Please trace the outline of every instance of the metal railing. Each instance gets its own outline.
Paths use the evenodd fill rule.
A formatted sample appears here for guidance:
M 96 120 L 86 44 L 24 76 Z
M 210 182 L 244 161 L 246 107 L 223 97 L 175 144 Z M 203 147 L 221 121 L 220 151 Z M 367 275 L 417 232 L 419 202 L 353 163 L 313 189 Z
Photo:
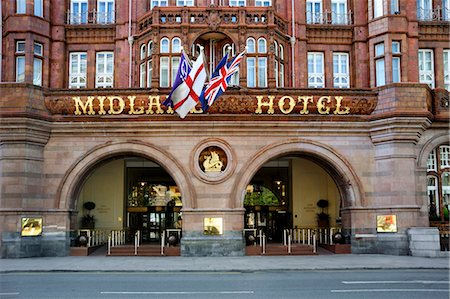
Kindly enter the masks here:
M 104 230 L 98 230 L 100 229 L 95 230 L 87 229 L 80 229 L 82 230 L 78 230 L 78 236 L 83 235 L 87 237 L 87 242 L 86 246 L 89 247 L 97 246 L 105 244 L 107 241 L 108 231 Z
M 325 10 L 324 12 L 317 12 L 307 11 L 306 14 L 306 20 L 307 24 L 324 24 L 345 25 L 351 25 L 352 23 L 352 12 L 350 11 L 346 12 L 348 13 L 343 13 L 343 14 L 332 11 Z
M 118 230 L 111 230 L 110 234 L 108 237 L 108 247 L 107 252 L 109 256 L 110 254 L 110 249 L 113 247 L 121 245 L 124 245 L 126 240 L 126 229 L 122 229 Z
M 447 8 L 438 6 L 434 9 L 427 9 L 420 7 L 417 8 L 417 19 L 421 21 L 449 21 L 450 19 L 450 10 Z
M 137 255 L 138 253 L 138 249 L 141 243 L 141 234 L 140 230 L 138 230 L 135 232 L 134 241 L 134 254 Z
M 85 11 L 76 13 L 69 10 L 66 13 L 66 24 L 75 25 L 93 24 L 97 24 L 106 25 L 115 23 L 115 11 L 105 12 L 99 12 L 95 10 L 91 11 Z
M 164 253 L 164 248 L 166 235 L 166 231 L 163 230 L 161 240 L 161 254 L 163 257 Z

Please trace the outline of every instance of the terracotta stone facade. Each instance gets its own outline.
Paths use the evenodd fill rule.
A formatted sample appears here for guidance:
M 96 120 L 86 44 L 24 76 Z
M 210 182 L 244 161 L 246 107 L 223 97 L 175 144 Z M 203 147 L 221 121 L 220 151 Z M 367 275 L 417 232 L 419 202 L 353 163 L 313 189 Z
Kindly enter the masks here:
M 2 67 L 0 89 L 0 243 L 1 257 L 62 256 L 69 254 L 71 232 L 78 229 L 76 203 L 81 187 L 91 171 L 103 161 L 124 155 L 144 157 L 161 165 L 172 177 L 183 195 L 183 224 L 182 255 L 241 255 L 245 253 L 243 237 L 245 189 L 255 174 L 268 160 L 292 154 L 306 157 L 326 169 L 336 183 L 341 199 L 342 228 L 350 238 L 353 253 L 410 254 L 407 230 L 413 227 L 429 227 L 427 185 L 427 158 L 431 151 L 441 145 L 449 145 L 449 96 L 445 86 L 443 54 L 449 47 L 449 21 L 440 19 L 424 21 L 417 19 L 416 0 L 400 1 L 399 14 L 390 13 L 390 1 L 385 1 L 384 15 L 374 19 L 372 1 L 347 0 L 348 24 L 332 24 L 331 20 L 316 24 L 307 24 L 306 1 L 272 0 L 271 7 L 254 7 L 255 1 L 248 0 L 245 7 L 228 7 L 228 1 L 195 0 L 195 7 L 177 7 L 175 0 L 169 0 L 169 7 L 150 8 L 149 1 L 128 0 L 115 0 L 115 22 L 100 24 L 92 17 L 98 1 L 88 0 L 87 24 L 71 24 L 69 14 L 71 1 L 44 1 L 43 17 L 33 16 L 33 0 L 28 0 L 25 14 L 16 14 L 16 1 L 2 1 Z M 241 65 L 238 85 L 230 88 L 206 113 L 198 108 L 182 120 L 161 103 L 170 91 L 168 87 L 161 88 L 159 79 L 161 39 L 178 37 L 188 53 L 194 43 L 203 44 L 216 65 L 222 56 L 222 47 L 227 43 L 234 44 L 236 52 L 244 50 L 248 38 L 267 40 L 267 87 L 247 87 L 247 66 L 245 58 Z M 227 168 L 215 177 L 204 173 L 198 166 L 198 152 L 209 146 L 218 146 L 227 154 Z M 114 88 L 96 90 L 96 52 L 114 51 Z M 84 89 L 69 89 L 70 52 L 87 52 L 87 83 Z M 333 52 L 349 53 L 349 88 L 333 88 Z M 308 88 L 308 52 L 321 52 L 324 58 L 324 88 Z M 435 89 L 419 82 L 418 49 L 433 49 Z M 153 72 L 150 85 L 140 89 L 141 46 L 153 42 L 152 62 Z M 376 87 L 375 45 L 381 42 L 385 45 L 386 85 Z M 43 217 L 43 233 L 37 237 L 21 237 L 21 221 L 22 217 Z M 398 232 L 380 235 L 376 229 L 376 215 L 397 215 Z M 43 44 L 42 86 L 33 85 L 34 42 Z M 224 234 L 220 236 L 204 236 L 202 220 L 206 217 L 223 217 Z M 399 41 L 401 45 L 401 82 L 393 84 L 391 41 Z M 273 66 L 276 60 L 274 42 L 284 47 L 284 87 L 279 87 Z M 25 55 L 25 82 L 16 83 L 16 55 Z M 97 97 L 105 97 L 105 108 L 121 113 L 99 115 L 100 101 Z M 16 41 L 25 41 L 25 53 L 16 54 Z M 75 97 L 87 105 L 76 115 Z M 331 11 L 331 0 L 323 0 L 322 12 Z M 135 114 L 129 104 L 131 96 L 137 97 Z M 87 97 L 94 97 L 91 114 Z M 138 107 L 144 107 L 145 113 L 137 112 Z M 122 99 L 126 108 L 120 109 Z

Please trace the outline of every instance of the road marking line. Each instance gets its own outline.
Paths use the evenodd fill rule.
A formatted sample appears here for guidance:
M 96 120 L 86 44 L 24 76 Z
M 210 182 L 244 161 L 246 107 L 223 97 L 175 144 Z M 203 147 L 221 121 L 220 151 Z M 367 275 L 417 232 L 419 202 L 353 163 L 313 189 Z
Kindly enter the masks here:
M 15 292 L 11 293 L 0 293 L 0 296 L 10 296 L 19 295 L 19 292 Z
M 150 291 L 136 291 L 138 292 L 132 291 L 102 291 L 101 294 L 114 295 L 112 294 L 127 295 L 146 295 L 144 294 L 153 295 L 170 295 L 201 294 L 254 294 L 254 291 L 210 291 L 212 292 L 204 291 Z
M 420 284 L 418 283 L 425 284 L 449 284 L 449 282 L 447 281 L 431 281 L 419 280 L 415 280 L 413 281 L 342 281 L 343 284 Z
M 332 293 L 344 293 L 349 292 L 347 293 L 366 292 L 449 292 L 450 290 L 446 289 L 352 289 L 348 290 L 331 290 Z

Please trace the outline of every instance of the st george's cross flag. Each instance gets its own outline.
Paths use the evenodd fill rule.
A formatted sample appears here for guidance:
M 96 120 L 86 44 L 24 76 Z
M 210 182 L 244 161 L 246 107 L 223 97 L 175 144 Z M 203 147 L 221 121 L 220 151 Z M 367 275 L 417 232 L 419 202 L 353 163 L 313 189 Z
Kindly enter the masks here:
M 173 85 L 171 92 L 163 103 L 166 107 L 173 107 L 173 104 L 172 97 L 175 91 L 186 79 L 188 76 L 192 68 L 192 64 L 190 60 L 186 55 L 183 49 L 182 48 L 181 55 L 179 66 Z
M 231 59 L 231 61 L 227 62 L 228 58 L 228 51 L 219 63 L 215 69 L 209 83 L 207 85 L 203 90 L 200 99 L 202 106 L 203 111 L 207 111 L 207 110 L 214 102 L 227 88 L 230 82 L 232 75 L 239 71 L 239 65 L 245 53 L 245 50 L 239 54 Z
M 204 60 L 204 54 L 203 47 L 200 47 L 200 53 L 186 77 L 181 76 L 176 78 L 181 78 L 181 82 L 178 85 L 174 84 L 173 89 L 167 100 L 162 104 L 167 105 L 171 105 L 181 118 L 183 118 L 196 106 L 199 101 L 199 98 L 202 91 L 207 77 Z M 181 67 L 181 60 L 180 65 L 179 72 Z

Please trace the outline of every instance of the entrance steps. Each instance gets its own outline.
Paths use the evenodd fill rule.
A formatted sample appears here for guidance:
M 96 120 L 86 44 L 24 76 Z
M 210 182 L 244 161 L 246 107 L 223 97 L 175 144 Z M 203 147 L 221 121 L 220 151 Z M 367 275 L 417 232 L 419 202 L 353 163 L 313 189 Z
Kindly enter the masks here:
M 266 244 L 266 250 L 264 254 L 262 252 L 262 248 L 259 246 L 246 246 L 246 255 L 264 255 L 271 256 L 292 255 L 315 255 L 318 253 L 314 253 L 312 245 L 300 244 L 292 244 L 290 253 L 288 253 L 288 247 L 281 244 Z
M 145 244 L 140 246 L 139 246 L 137 250 L 137 254 L 135 255 L 135 250 L 134 245 L 124 245 L 112 247 L 110 250 L 110 256 L 162 256 L 161 253 L 161 249 L 160 245 Z M 174 246 L 176 247 L 164 247 L 164 256 L 180 256 L 180 247 Z

